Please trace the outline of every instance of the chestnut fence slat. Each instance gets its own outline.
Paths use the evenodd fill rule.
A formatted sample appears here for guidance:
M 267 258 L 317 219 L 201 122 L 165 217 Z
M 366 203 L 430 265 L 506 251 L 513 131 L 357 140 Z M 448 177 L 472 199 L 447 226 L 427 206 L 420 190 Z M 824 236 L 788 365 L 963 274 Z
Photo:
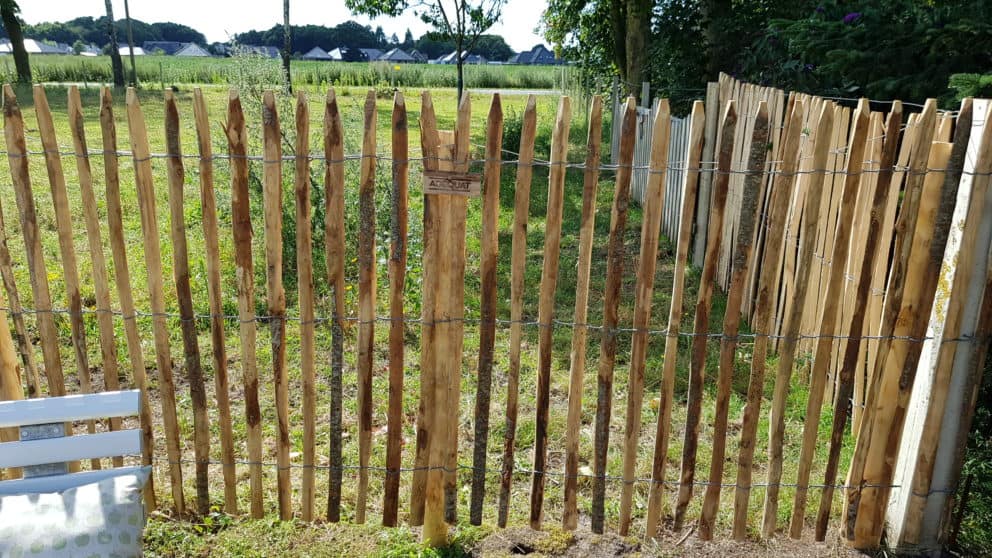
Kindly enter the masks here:
M 145 502 L 186 517 L 210 514 L 211 492 L 227 513 L 299 519 L 421 525 L 426 542 L 443 546 L 455 524 L 524 523 L 541 530 L 551 518 L 566 528 L 655 537 L 670 524 L 677 532 L 698 519 L 698 538 L 801 536 L 808 525 L 822 541 L 832 521 L 850 547 L 876 549 L 886 528 L 894 545 L 929 550 L 945 540 L 978 380 L 988 348 L 992 308 L 992 131 L 989 100 L 965 99 L 958 112 L 939 112 L 933 99 L 922 105 L 832 99 L 743 83 L 723 74 L 685 118 L 673 116 L 666 98 L 640 109 L 633 99 L 613 99 L 612 163 L 602 159 L 603 98 L 592 97 L 582 138 L 574 137 L 572 100 L 562 96 L 553 115 L 532 95 L 518 117 L 507 94 L 492 95 L 487 115 L 472 120 L 472 94 L 439 115 L 428 91 L 418 99 L 395 94 L 388 105 L 371 90 L 358 109 L 327 91 L 319 126 L 306 96 L 230 92 L 223 122 L 211 122 L 203 92 L 164 94 L 164 119 L 152 118 L 131 89 L 118 107 L 129 136 L 121 150 L 110 89 L 89 107 L 84 89 L 22 91 L 4 86 L 4 151 L 17 218 L 0 219 L 0 398 L 5 400 L 134 387 L 142 392 L 143 463 L 156 466 Z M 442 180 L 481 186 L 480 191 L 437 193 Z M 87 145 L 88 127 L 101 131 L 101 151 Z M 117 421 L 84 425 L 91 430 L 122 428 Z M 682 455 L 678 474 L 665 473 L 676 452 Z M 745 386 L 734 382 L 742 365 L 751 369 Z M 101 467 L 97 459 L 73 468 Z

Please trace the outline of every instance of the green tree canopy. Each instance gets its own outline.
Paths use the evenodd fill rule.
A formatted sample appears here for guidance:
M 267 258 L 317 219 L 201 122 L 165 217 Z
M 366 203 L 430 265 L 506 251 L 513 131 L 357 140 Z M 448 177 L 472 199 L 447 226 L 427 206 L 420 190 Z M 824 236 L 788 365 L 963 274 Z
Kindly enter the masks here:
M 478 40 L 471 52 L 482 56 L 489 60 L 500 61 L 504 61 L 513 56 L 514 52 L 506 42 L 502 36 L 498 35 L 485 34 L 479 36 Z
M 410 0 L 344 0 L 351 11 L 373 17 L 385 16 L 396 17 L 409 10 L 444 37 L 453 41 L 455 46 L 457 70 L 457 90 L 460 98 L 464 86 L 463 73 L 463 53 L 471 52 L 480 36 L 500 19 L 506 0 L 418 0 L 414 2 Z
M 672 99 L 678 110 L 687 110 L 689 101 L 700 96 L 707 81 L 713 81 L 721 71 L 751 82 L 827 95 L 916 101 L 935 96 L 949 103 L 955 95 L 947 86 L 951 75 L 962 73 L 987 73 L 992 64 L 992 4 L 984 0 L 891 0 L 884 2 L 837 0 L 654 0 L 650 18 L 650 32 L 644 48 L 643 73 L 651 82 L 653 91 Z M 550 0 L 542 21 L 544 37 L 564 50 L 565 57 L 579 63 L 587 78 L 618 74 L 632 92 L 639 87 L 632 75 L 629 42 L 621 39 L 631 32 L 622 22 L 630 20 L 627 0 Z
M 72 44 L 77 41 L 102 46 L 109 44 L 108 29 L 108 20 L 106 16 L 96 18 L 85 16 L 62 22 L 44 22 L 33 25 L 23 25 L 24 36 L 36 39 Z M 201 45 L 206 45 L 205 35 L 189 26 L 171 22 L 146 23 L 135 19 L 131 19 L 136 46 L 146 41 L 162 41 L 195 42 Z M 118 20 L 114 23 L 119 37 L 125 37 L 127 33 L 125 20 Z

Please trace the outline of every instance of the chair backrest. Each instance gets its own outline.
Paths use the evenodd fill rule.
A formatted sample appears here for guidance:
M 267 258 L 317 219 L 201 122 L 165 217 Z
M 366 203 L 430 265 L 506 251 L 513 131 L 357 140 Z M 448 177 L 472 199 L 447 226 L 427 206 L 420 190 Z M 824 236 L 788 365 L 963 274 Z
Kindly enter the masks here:
M 140 405 L 140 392 L 135 390 L 0 402 L 0 428 L 20 428 L 20 441 L 0 443 L 0 470 L 8 468 L 24 468 L 24 478 L 0 482 L 3 491 L 15 489 L 27 492 L 58 491 L 61 487 L 76 485 L 81 481 L 92 482 L 120 473 L 119 469 L 100 470 L 69 474 L 63 464 L 69 462 L 140 454 L 142 445 L 141 430 L 132 429 L 62 437 L 64 424 L 80 421 L 132 416 L 138 415 Z

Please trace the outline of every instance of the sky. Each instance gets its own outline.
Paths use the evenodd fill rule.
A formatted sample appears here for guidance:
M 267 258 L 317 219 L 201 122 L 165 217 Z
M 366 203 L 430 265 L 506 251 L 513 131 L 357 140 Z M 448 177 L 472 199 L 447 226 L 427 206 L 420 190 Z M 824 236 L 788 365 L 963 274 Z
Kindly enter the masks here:
M 203 33 L 209 42 L 223 42 L 236 33 L 254 29 L 266 29 L 282 21 L 282 1 L 276 0 L 129 0 L 131 17 L 148 23 L 170 21 L 187 25 Z M 352 15 L 342 0 L 291 0 L 290 20 L 293 25 L 311 24 L 333 26 L 351 19 L 375 27 L 381 24 L 387 37 L 394 33 L 402 40 L 408 27 L 416 38 L 431 29 L 410 12 L 398 18 L 370 18 Z M 534 31 L 547 4 L 546 0 L 508 0 L 503 9 L 503 20 L 487 32 L 502 35 L 514 51 L 526 50 L 543 41 Z M 21 0 L 20 4 L 23 20 L 31 24 L 47 21 L 64 21 L 82 16 L 96 17 L 105 14 L 105 0 Z M 124 0 L 112 0 L 115 18 L 124 19 Z

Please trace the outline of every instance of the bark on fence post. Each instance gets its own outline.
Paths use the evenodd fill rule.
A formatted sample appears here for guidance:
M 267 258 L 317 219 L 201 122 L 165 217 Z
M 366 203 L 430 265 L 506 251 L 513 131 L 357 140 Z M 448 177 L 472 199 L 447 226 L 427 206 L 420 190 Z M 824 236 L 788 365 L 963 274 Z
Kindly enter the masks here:
M 173 501 L 178 513 L 184 514 L 184 502 L 181 465 L 182 457 L 178 434 L 178 427 L 171 355 L 165 309 L 160 243 L 149 146 L 145 121 L 135 90 L 129 87 L 126 100 L 128 124 L 135 171 L 135 177 L 142 228 L 147 279 L 152 316 L 152 323 L 159 380 L 159 390 L 162 406 Z
M 483 204 L 482 260 L 480 265 L 481 285 L 481 305 L 480 342 L 477 378 L 477 392 L 474 419 L 475 423 L 470 521 L 473 525 L 482 525 L 489 435 L 489 421 L 496 328 L 498 243 L 499 223 L 499 197 L 502 154 L 503 116 L 500 96 L 497 92 L 493 96 L 486 128 L 486 141 Z
M 708 337 L 708 327 L 712 292 L 721 246 L 720 232 L 723 228 L 730 176 L 737 118 L 736 102 L 730 101 L 726 106 L 721 121 L 721 138 L 719 144 L 717 174 L 713 182 L 714 194 L 712 213 L 710 219 L 706 255 L 700 279 L 700 289 L 695 310 L 694 326 L 692 343 L 686 423 L 681 465 L 680 484 L 675 506 L 674 529 L 680 531 L 693 490 L 702 403 L 705 360 Z
M 626 104 L 622 126 L 620 152 L 611 215 L 606 282 L 604 290 L 604 305 L 600 355 L 598 366 L 597 391 L 597 407 L 595 427 L 594 468 L 592 513 L 592 532 L 603 534 L 605 519 L 606 466 L 613 393 L 613 377 L 617 347 L 618 310 L 623 269 L 624 251 L 623 237 L 627 221 L 634 148 L 634 141 L 637 115 L 635 98 L 629 97 Z
M 570 98 L 561 97 L 552 140 L 547 206 L 544 236 L 543 263 L 538 308 L 539 336 L 536 404 L 537 410 L 530 513 L 530 526 L 537 531 L 541 528 L 543 517 L 544 474 L 547 466 L 547 446 L 550 409 L 550 390 L 555 308 L 554 302 L 559 272 L 561 233 L 563 213 L 565 169 L 568 150 L 568 138 L 571 121 Z
M 210 508 L 208 471 L 210 436 L 206 405 L 206 392 L 204 386 L 190 282 L 190 274 L 185 225 L 184 193 L 185 177 L 179 133 L 179 115 L 172 89 L 165 92 L 165 128 L 167 152 L 167 172 L 169 184 L 170 234 L 173 251 L 173 277 L 175 284 L 181 320 L 181 328 L 184 353 L 184 366 L 190 387 L 194 424 L 194 452 L 197 499 L 197 512 L 201 515 L 206 515 Z
M 515 186 L 514 213 L 511 254 L 511 300 L 509 366 L 507 377 L 507 389 L 505 435 L 497 525 L 502 528 L 507 524 L 511 484 L 514 471 L 514 459 L 516 439 L 516 425 L 518 414 L 519 377 L 521 365 L 520 358 L 522 337 L 523 296 L 525 285 L 525 267 L 527 251 L 527 232 L 536 128 L 536 97 L 529 96 L 523 116 Z
M 315 309 L 311 221 L 311 198 L 309 136 L 309 106 L 305 92 L 299 91 L 297 97 L 295 119 L 296 142 L 295 149 L 294 182 L 296 229 L 297 280 L 300 321 L 300 365 L 303 384 L 303 463 L 301 497 L 301 517 L 304 522 L 312 521 L 314 504 L 316 425 L 316 382 Z
M 765 162 L 767 157 L 769 128 L 767 104 L 761 100 L 757 107 L 750 139 L 742 193 L 740 223 L 732 265 L 722 332 L 712 450 L 709 480 L 706 490 L 699 525 L 699 537 L 704 540 L 712 539 L 719 504 L 726 450 L 727 426 L 732 383 L 734 373 L 745 281 L 751 264 L 755 224 L 758 218 L 757 212 L 759 192 L 766 173 Z
M 249 172 L 247 154 L 247 136 L 243 111 L 237 90 L 230 90 L 225 130 L 231 159 L 231 207 L 238 304 L 239 333 L 242 371 L 245 396 L 246 431 L 249 473 L 251 518 L 258 519 L 263 517 L 261 415 L 258 394 L 258 374 L 256 356 L 257 329 L 255 311 L 254 280 L 254 267 L 252 251 L 252 229 L 249 194 Z
M 127 247 L 124 236 L 119 174 L 117 135 L 110 87 L 104 87 L 101 91 L 100 119 L 103 153 L 108 232 L 114 267 L 114 276 L 121 312 L 134 386 L 141 391 L 139 416 L 142 432 L 142 465 L 152 465 L 154 447 L 152 418 L 147 385 L 147 374 L 136 319 L 136 314 L 127 259 Z M 157 505 L 152 474 L 142 494 L 149 510 L 154 510 Z
M 334 90 L 329 88 L 326 98 L 323 125 L 323 143 L 325 162 L 324 186 L 325 192 L 325 256 L 328 284 L 332 290 L 331 330 L 332 338 L 331 357 L 329 421 L 330 430 L 327 515 L 329 522 L 337 522 L 340 518 L 341 487 L 343 474 L 341 445 L 342 439 L 342 413 L 343 339 L 345 330 L 344 313 L 344 268 L 345 258 L 344 235 L 344 173 L 343 128 Z
M 392 120 L 392 160 L 391 223 L 389 263 L 390 316 L 389 341 L 389 390 L 387 424 L 386 474 L 383 509 L 383 525 L 395 526 L 397 522 L 399 495 L 403 416 L 404 335 L 406 326 L 404 316 L 404 292 L 406 273 L 407 251 L 408 177 L 408 138 L 406 105 L 402 95 L 398 90 L 394 97 Z
M 652 466 L 652 478 L 647 505 L 646 536 L 650 538 L 656 535 L 662 510 L 668 449 L 674 393 L 679 334 L 683 308 L 683 295 L 686 269 L 688 265 L 689 249 L 693 227 L 691 219 L 696 201 L 702 163 L 700 159 L 703 146 L 703 136 L 706 117 L 703 103 L 697 100 L 692 106 L 688 153 L 683 181 L 683 196 L 671 302 L 668 318 L 663 370 Z
M 666 182 L 668 175 L 668 160 L 671 125 L 671 117 L 668 99 L 661 99 L 656 106 L 653 127 L 649 168 L 643 208 L 640 247 L 636 277 L 633 334 L 627 391 L 628 391 L 623 460 L 623 485 L 621 494 L 619 534 L 626 537 L 630 528 L 634 478 L 641 423 L 645 366 L 649 339 L 647 330 L 650 326 L 651 310 L 662 215 L 665 206 Z
M 590 108 L 584 177 L 575 294 L 574 328 L 571 342 L 565 460 L 563 529 L 576 530 L 578 519 L 577 497 L 579 460 L 579 431 L 581 418 L 583 386 L 586 362 L 588 305 L 589 289 L 601 149 L 602 107 L 602 98 L 594 95 Z
M 739 541 L 745 539 L 747 532 L 747 521 L 757 429 L 764 390 L 766 361 L 770 335 L 773 327 L 772 310 L 774 306 L 772 289 L 776 274 L 769 269 L 760 274 L 754 309 L 754 331 L 756 336 L 752 350 L 751 372 L 742 422 L 734 509 L 733 538 Z M 802 101 L 796 101 L 793 105 L 783 134 L 784 140 L 779 152 L 782 156 L 782 163 L 777 169 L 772 185 L 768 215 L 765 221 L 768 231 L 765 242 L 763 261 L 777 262 L 782 245 L 789 198 L 797 164 L 801 127 Z
M 205 252 L 204 256 L 207 272 L 207 286 L 209 301 L 213 368 L 221 444 L 221 451 L 224 482 L 224 509 L 226 513 L 234 515 L 238 513 L 237 483 L 230 401 L 224 313 L 221 285 L 219 230 L 213 179 L 213 155 L 208 114 L 202 91 L 197 87 L 193 93 L 193 104 L 200 159 L 199 165 L 201 210 Z

